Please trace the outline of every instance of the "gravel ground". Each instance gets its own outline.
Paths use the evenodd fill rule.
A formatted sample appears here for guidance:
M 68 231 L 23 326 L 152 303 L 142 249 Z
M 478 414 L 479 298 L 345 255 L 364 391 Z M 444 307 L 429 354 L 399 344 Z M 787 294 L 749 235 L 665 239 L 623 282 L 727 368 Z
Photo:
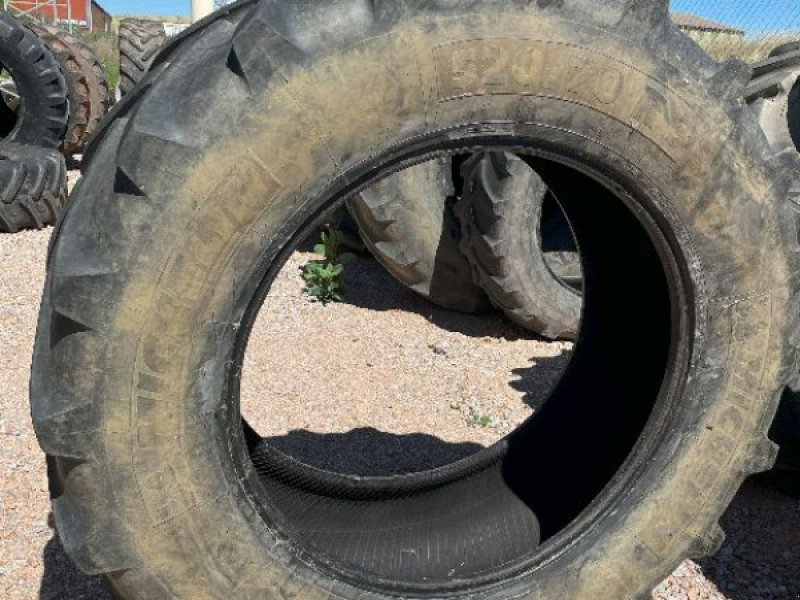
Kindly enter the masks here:
M 372 260 L 360 259 L 348 268 L 347 303 L 324 307 L 303 297 L 299 269 L 311 255 L 298 252 L 280 275 L 252 334 L 243 374 L 242 409 L 255 428 L 285 450 L 315 464 L 362 473 L 386 473 L 402 459 L 401 469 L 413 470 L 447 462 L 493 442 L 533 412 L 569 357 L 570 344 L 537 341 L 497 317 L 464 317 L 433 307 L 396 284 Z M 64 554 L 50 518 L 44 463 L 31 426 L 28 405 L 29 365 L 49 231 L 0 236 L 0 534 L 0 599 L 110 600 L 101 579 L 79 574 Z M 699 562 L 686 561 L 652 593 L 655 600 L 771 600 L 800 599 L 800 503 L 748 481 L 721 522 L 729 537 L 718 556 Z M 337 453 L 328 451 L 336 443 Z

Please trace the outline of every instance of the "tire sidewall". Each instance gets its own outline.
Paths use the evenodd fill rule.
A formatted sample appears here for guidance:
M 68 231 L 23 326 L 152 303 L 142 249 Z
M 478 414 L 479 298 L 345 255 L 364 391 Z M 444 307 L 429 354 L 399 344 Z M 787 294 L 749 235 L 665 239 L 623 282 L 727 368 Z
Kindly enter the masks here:
M 718 128 L 700 147 L 676 139 L 676 128 L 660 124 L 621 136 L 614 108 L 585 96 L 591 92 L 605 99 L 605 80 L 592 67 L 607 60 L 615 71 L 655 79 L 667 70 L 651 56 L 628 55 L 626 41 L 581 29 L 579 35 L 560 25 L 514 14 L 484 19 L 453 18 L 447 23 L 420 22 L 338 53 L 335 74 L 325 61 L 288 74 L 287 85 L 269 89 L 269 112 L 254 105 L 250 119 L 211 146 L 200 161 L 171 184 L 171 203 L 153 203 L 152 229 L 141 237 L 135 264 L 118 291 L 114 309 L 94 361 L 111 366 L 114 377 L 98 378 L 95 395 L 106 399 L 102 430 L 134 432 L 138 435 L 110 435 L 103 448 L 106 467 L 122 471 L 113 484 L 128 481 L 138 492 L 123 502 L 124 486 L 115 495 L 128 522 L 148 522 L 147 532 L 127 531 L 148 566 L 168 585 L 191 592 L 177 583 L 199 559 L 211 573 L 193 588 L 211 596 L 235 585 L 237 597 L 248 598 L 278 585 L 282 593 L 310 598 L 382 597 L 330 577 L 262 519 L 257 500 L 258 483 L 236 430 L 239 413 L 228 382 L 239 329 L 270 261 L 282 256 L 297 228 L 319 213 L 332 194 L 364 176 L 381 156 L 396 156 L 428 135 L 430 123 L 409 124 L 403 115 L 427 113 L 440 131 L 481 131 L 480 142 L 523 135 L 546 146 L 579 148 L 582 164 L 607 165 L 609 153 L 635 147 L 638 164 L 626 163 L 619 177 L 655 203 L 642 211 L 652 211 L 670 239 L 690 288 L 692 323 L 683 324 L 692 335 L 680 352 L 689 369 L 686 386 L 674 390 L 659 430 L 682 432 L 662 441 L 618 498 L 615 511 L 596 516 L 592 527 L 533 572 L 471 597 L 623 598 L 642 591 L 687 553 L 687 543 L 699 544 L 740 481 L 780 380 L 785 350 L 782 336 L 788 321 L 788 259 L 779 238 L 765 172 L 727 141 L 733 126 L 705 95 L 692 97 L 695 122 Z M 424 90 L 442 90 L 442 73 L 421 61 L 460 43 L 490 54 L 504 43 L 490 37 L 503 30 L 509 49 L 529 48 L 532 29 L 544 40 L 551 39 L 570 66 L 584 64 L 582 102 L 569 112 L 530 93 L 430 98 L 396 94 L 421 78 Z M 595 44 L 632 61 L 643 58 L 637 70 L 591 52 L 595 64 L 586 64 L 583 47 Z M 693 164 L 708 151 L 723 174 L 713 177 Z M 713 182 L 734 180 L 754 194 L 723 200 L 731 188 Z M 285 133 L 301 128 L 319 135 L 322 145 Z M 658 89 L 671 101 L 671 85 L 690 95 L 675 77 Z M 241 141 L 253 122 L 260 125 L 257 136 Z M 365 71 L 374 83 L 370 93 L 362 94 Z M 632 104 L 643 99 L 647 89 L 634 87 Z M 134 144 L 133 121 L 121 148 Z M 405 67 L 414 75 L 398 83 L 396 74 Z M 142 388 L 143 381 L 159 382 L 157 393 Z M 747 245 L 755 238 L 764 242 L 760 254 Z M 224 576 L 238 570 L 247 575 L 226 583 Z M 72 211 L 61 236 L 73 225 L 79 211 Z M 271 139 L 286 140 L 282 148 L 263 143 Z M 762 269 L 746 266 L 758 254 Z M 719 200 L 737 208 L 709 208 Z M 358 92 L 341 89 L 340 78 Z M 743 400 L 744 383 L 753 383 Z M 749 253 L 732 243 L 737 237 Z
M 55 58 L 34 62 L 22 53 L 19 43 L 14 44 L 4 43 L 0 45 L 0 61 L 12 75 L 20 94 L 21 102 L 14 128 L 4 139 L 18 143 L 52 147 L 56 147 L 61 142 L 49 119 L 52 115 L 63 116 L 65 126 L 68 114 L 66 97 L 63 103 L 63 111 L 53 110 L 52 99 L 47 96 L 52 93 L 50 82 L 44 78 L 40 70 L 49 66 L 57 70 L 58 64 Z M 49 52 L 42 42 L 31 33 L 23 29 L 21 25 L 16 25 L 17 28 L 22 29 L 24 41 L 29 44 L 35 41 L 40 44 L 43 52 Z M 51 78 L 59 77 L 58 73 L 52 73 Z M 64 92 L 66 88 L 63 83 L 60 87 Z

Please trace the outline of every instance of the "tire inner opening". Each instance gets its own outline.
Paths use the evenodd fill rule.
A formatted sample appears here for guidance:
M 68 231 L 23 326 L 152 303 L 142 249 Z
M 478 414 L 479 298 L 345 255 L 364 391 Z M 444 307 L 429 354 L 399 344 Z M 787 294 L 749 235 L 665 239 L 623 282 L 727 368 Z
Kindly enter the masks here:
M 19 110 L 22 110 L 22 99 L 19 92 L 19 89 L 11 73 L 4 65 L 0 64 L 0 138 L 6 138 L 15 128 L 17 123 Z
M 321 434 L 308 425 L 315 416 L 302 401 L 302 386 L 288 390 L 248 390 L 249 380 L 257 381 L 259 368 L 265 380 L 292 364 L 292 350 L 283 345 L 271 370 L 250 365 L 246 356 L 241 388 L 241 402 L 246 442 L 263 487 L 265 508 L 309 558 L 362 587 L 423 595 L 486 585 L 531 567 L 547 544 L 566 530 L 590 504 L 602 501 L 604 489 L 633 467 L 625 462 L 641 437 L 668 375 L 670 351 L 673 341 L 673 309 L 667 273 L 650 229 L 630 209 L 627 202 L 590 176 L 556 162 L 528 156 L 524 157 L 559 200 L 548 215 L 565 215 L 580 251 L 579 285 L 583 292 L 583 318 L 575 347 L 563 342 L 550 358 L 552 368 L 539 371 L 538 392 L 525 392 L 535 402 L 521 422 L 506 423 L 508 431 L 485 443 L 455 443 L 441 439 L 433 414 L 421 416 L 430 423 L 427 430 L 401 436 L 375 427 L 345 427 L 343 432 Z M 277 417 L 270 403 L 287 394 L 296 398 L 287 410 L 298 419 L 274 428 Z M 399 403 L 393 414 L 403 415 L 402 397 L 370 389 L 375 414 L 381 413 L 388 402 Z M 398 442 L 415 437 L 442 450 L 437 459 L 429 460 L 415 445 Z M 313 375 L 335 380 L 347 370 L 326 363 L 313 370 Z M 346 340 L 340 340 L 342 364 L 373 368 L 348 352 Z M 348 400 L 332 391 L 321 405 L 335 412 Z M 388 439 L 392 448 L 382 460 L 357 460 L 387 447 L 379 440 Z M 293 299 L 267 297 L 266 306 L 276 307 Z M 323 329 L 329 307 L 315 305 Z M 247 346 L 264 342 L 255 326 Z M 356 456 L 355 467 L 339 460 L 347 452 Z M 462 368 L 487 368 L 485 364 L 468 362 Z M 259 319 L 271 319 L 270 310 L 262 309 Z M 630 331 L 642 332 L 631 347 Z M 507 372 L 496 375 L 508 386 Z M 397 330 L 395 339 L 402 343 L 403 330 Z M 286 276 L 299 277 L 297 266 Z M 380 296 L 379 288 L 363 290 Z M 420 405 L 410 407 L 419 418 Z

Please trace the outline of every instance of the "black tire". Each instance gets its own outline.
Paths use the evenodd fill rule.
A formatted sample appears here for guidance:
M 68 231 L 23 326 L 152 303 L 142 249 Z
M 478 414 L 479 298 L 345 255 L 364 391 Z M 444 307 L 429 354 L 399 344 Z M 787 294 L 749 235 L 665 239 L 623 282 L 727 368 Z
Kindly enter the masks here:
M 759 89 L 766 87 L 766 83 L 773 79 L 774 72 L 787 68 L 800 66 L 800 49 L 792 52 L 765 59 L 751 65 L 752 73 L 752 79 L 745 92 L 745 96 L 749 96 Z
M 800 52 L 798 52 L 798 62 L 792 66 L 784 66 L 776 65 L 772 70 L 764 71 L 748 85 L 745 98 L 758 120 L 771 145 L 776 152 L 790 152 L 800 150 Z
M 163 24 L 159 22 L 134 19 L 123 19 L 119 24 L 120 80 L 119 86 L 120 93 L 123 97 L 130 92 L 134 87 L 144 76 L 150 68 L 159 51 L 164 45 L 167 38 Z
M 794 60 L 765 65 L 768 61 L 760 62 L 759 76 L 755 78 L 748 87 L 746 99 L 775 152 L 800 152 L 800 52 L 787 46 L 786 51 L 778 56 L 796 56 Z M 773 472 L 764 474 L 760 479 L 794 497 L 800 497 L 800 385 L 795 381 L 784 394 L 770 432 L 770 438 L 780 446 L 780 452 Z
M 21 106 L 11 106 L 0 93 L 0 136 L 4 141 L 55 148 L 61 144 L 69 115 L 66 83 L 56 59 L 43 42 L 34 34 L 6 13 L 0 13 L 0 64 L 7 70 L 14 82 Z
M 542 212 L 542 219 L 539 227 L 541 234 L 543 255 L 546 265 L 555 276 L 565 284 L 579 293 L 582 288 L 582 276 L 580 264 L 580 257 L 572 229 L 563 211 L 553 195 L 549 194 L 545 197 Z
M 397 279 L 421 296 L 443 307 L 467 313 L 482 312 L 489 307 L 488 299 L 479 286 L 473 282 L 469 264 L 459 249 L 460 225 L 453 211 L 456 194 L 452 173 L 452 158 L 446 157 L 427 162 L 404 170 L 377 183 L 348 201 L 347 208 L 357 224 L 365 245 L 376 259 Z
M 54 465 L 53 512 L 65 550 L 85 573 L 106 574 L 120 597 L 259 598 L 267 596 L 377 600 L 402 596 L 595 600 L 641 596 L 685 558 L 712 553 L 724 536 L 716 522 L 747 474 L 769 467 L 776 452 L 765 433 L 795 362 L 797 239 L 788 199 L 796 155 L 774 156 L 741 99 L 747 72 L 734 62 L 721 68 L 669 24 L 666 3 L 593 2 L 463 3 L 324 1 L 260 2 L 237 6 L 191 33 L 104 130 L 54 242 L 39 323 L 31 382 L 32 415 L 40 444 Z M 528 161 L 561 201 L 582 252 L 585 311 L 573 358 L 543 410 L 504 442 L 452 466 L 411 476 L 354 478 L 310 469 L 261 444 L 246 445 L 238 407 L 239 379 L 246 339 L 275 270 L 332 208 L 392 171 L 450 152 L 513 151 Z M 648 325 L 633 351 L 626 335 L 631 320 Z
M 800 41 L 793 41 L 776 46 L 768 55 L 770 57 L 774 57 L 795 52 L 800 50 Z
M 463 236 L 460 248 L 471 264 L 474 278 L 496 306 L 512 321 L 547 338 L 575 339 L 579 326 L 582 302 L 580 292 L 557 276 L 545 258 L 542 225 L 545 201 L 556 203 L 546 185 L 525 161 L 511 154 L 490 153 L 467 162 L 465 166 L 465 187 L 463 196 L 456 209 L 462 224 Z M 570 264 L 564 257 L 554 257 L 566 274 Z
M 8 143 L 0 143 L 0 232 L 13 233 L 22 229 L 33 228 L 40 229 L 55 222 L 65 201 L 67 180 L 64 159 L 56 150 Z
M 112 104 L 112 99 L 103 67 L 92 49 L 85 43 L 61 29 L 36 23 L 29 23 L 25 25 L 46 44 L 58 61 L 67 84 L 70 113 L 62 146 L 62 150 L 67 156 L 79 152 L 90 135 L 95 129 Z

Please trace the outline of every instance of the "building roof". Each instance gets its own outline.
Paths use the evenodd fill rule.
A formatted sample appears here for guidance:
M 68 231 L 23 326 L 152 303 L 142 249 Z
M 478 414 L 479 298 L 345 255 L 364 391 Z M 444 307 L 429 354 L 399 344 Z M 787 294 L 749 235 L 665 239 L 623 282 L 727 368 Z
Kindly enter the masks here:
M 95 7 L 100 11 L 106 15 L 111 16 L 109 12 L 105 9 L 95 0 L 91 0 L 91 4 Z
M 672 21 L 679 27 L 689 29 L 713 32 L 738 34 L 743 35 L 745 31 L 724 24 L 712 21 L 706 19 L 692 14 L 679 12 L 672 12 Z

